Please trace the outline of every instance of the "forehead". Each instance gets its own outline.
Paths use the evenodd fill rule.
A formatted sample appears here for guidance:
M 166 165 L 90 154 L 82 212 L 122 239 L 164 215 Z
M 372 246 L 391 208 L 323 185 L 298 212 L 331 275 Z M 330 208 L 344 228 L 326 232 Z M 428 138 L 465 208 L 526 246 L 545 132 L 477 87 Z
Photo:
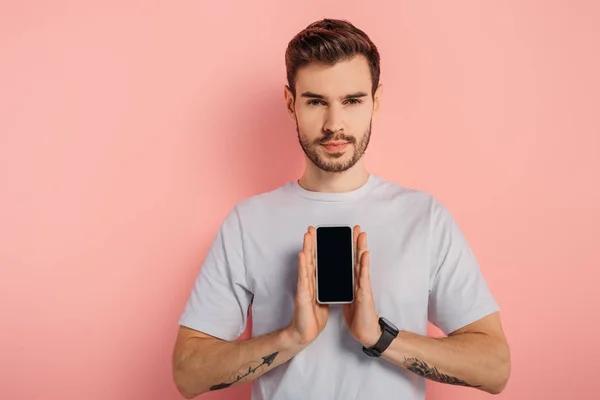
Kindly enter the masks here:
M 371 75 L 368 63 L 365 57 L 359 55 L 347 61 L 341 61 L 333 65 L 329 65 L 317 63 L 312 63 L 299 69 L 296 78 L 296 93 L 302 93 L 308 91 L 321 94 L 325 96 L 340 96 L 348 93 L 362 91 L 370 94 L 372 84 Z

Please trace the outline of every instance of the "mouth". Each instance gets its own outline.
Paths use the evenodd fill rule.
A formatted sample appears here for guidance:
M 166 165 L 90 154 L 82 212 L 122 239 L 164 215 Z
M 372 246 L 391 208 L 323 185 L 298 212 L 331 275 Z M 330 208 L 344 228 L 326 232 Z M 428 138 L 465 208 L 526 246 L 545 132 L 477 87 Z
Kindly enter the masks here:
M 333 141 L 321 144 L 328 152 L 339 152 L 345 150 L 349 143 L 350 142 L 342 141 Z

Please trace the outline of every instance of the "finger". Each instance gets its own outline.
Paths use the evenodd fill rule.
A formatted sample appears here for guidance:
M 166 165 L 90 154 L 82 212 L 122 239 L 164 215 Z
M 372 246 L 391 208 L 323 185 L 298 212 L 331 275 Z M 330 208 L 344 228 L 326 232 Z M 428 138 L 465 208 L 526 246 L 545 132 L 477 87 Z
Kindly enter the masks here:
M 306 283 L 308 286 L 308 279 L 309 275 L 308 266 L 308 261 L 310 253 L 310 239 L 308 233 L 304 233 L 304 240 L 302 243 L 302 252 L 303 256 L 302 261 L 302 265 L 304 269 L 304 279 L 306 279 Z
M 309 266 L 311 256 L 310 255 L 311 250 L 310 249 L 310 241 L 311 241 L 309 233 L 304 233 L 303 252 L 303 265 L 306 285 L 308 290 L 310 290 L 310 278 L 311 274 L 310 265 Z
M 308 231 L 309 234 L 311 239 L 310 241 L 311 257 L 312 266 L 316 266 L 316 231 L 314 227 L 313 226 L 309 226 Z
M 367 236 L 366 232 L 361 232 L 358 237 L 357 244 L 359 251 L 365 251 L 367 248 Z
M 370 253 L 367 249 L 362 253 L 361 260 L 360 265 L 361 265 L 360 269 L 359 284 L 360 289 L 370 291 L 371 287 L 370 282 Z
M 316 296 L 315 289 L 316 263 L 316 258 L 315 254 L 316 250 L 315 241 L 315 230 L 313 226 L 309 226 L 307 234 L 308 242 L 307 267 L 309 288 L 312 296 Z
M 305 260 L 305 256 L 303 252 L 299 252 L 298 257 L 298 287 L 297 289 L 298 293 L 297 300 L 305 298 L 307 294 L 307 284 L 306 273 Z
M 359 280 L 358 279 L 360 267 L 360 261 L 358 247 L 358 240 L 360 233 L 361 229 L 359 225 L 355 225 L 353 231 L 354 255 L 354 267 L 355 281 Z
M 299 252 L 301 253 L 298 253 L 298 285 L 299 289 L 304 283 L 305 279 L 305 272 L 303 266 L 303 252 Z
M 356 246 L 358 238 L 358 237 L 361 231 L 361 229 L 359 225 L 355 225 L 353 229 L 353 240 Z
M 310 234 L 307 232 L 306 232 L 303 237 L 303 246 L 302 250 L 305 254 L 307 257 L 310 253 Z
M 367 241 L 366 232 L 361 232 L 358 237 L 357 242 L 357 247 L 356 251 L 357 255 L 357 266 L 358 264 L 357 273 L 357 277 L 358 279 L 360 275 L 360 271 L 362 267 L 362 258 L 363 254 L 367 249 Z

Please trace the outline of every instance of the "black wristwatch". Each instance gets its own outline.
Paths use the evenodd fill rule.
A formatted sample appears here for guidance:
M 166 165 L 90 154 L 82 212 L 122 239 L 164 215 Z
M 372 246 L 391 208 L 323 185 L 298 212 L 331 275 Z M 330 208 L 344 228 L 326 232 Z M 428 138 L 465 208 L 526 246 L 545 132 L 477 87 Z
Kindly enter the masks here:
M 382 334 L 377 342 L 373 347 L 367 348 L 363 346 L 363 352 L 372 357 L 380 357 L 382 354 L 397 336 L 399 332 L 398 328 L 389 321 L 382 317 L 379 317 L 379 324 L 382 329 Z

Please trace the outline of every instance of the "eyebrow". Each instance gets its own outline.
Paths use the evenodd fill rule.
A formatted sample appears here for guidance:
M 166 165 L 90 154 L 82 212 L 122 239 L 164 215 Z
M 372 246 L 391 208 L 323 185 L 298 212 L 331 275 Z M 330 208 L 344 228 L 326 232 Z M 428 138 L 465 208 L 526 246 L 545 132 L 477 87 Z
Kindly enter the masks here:
M 346 100 L 349 99 L 359 98 L 368 96 L 368 94 L 364 92 L 356 92 L 345 95 L 342 99 Z M 320 99 L 325 99 L 325 96 L 308 91 L 301 94 L 301 97 L 307 98 Z

